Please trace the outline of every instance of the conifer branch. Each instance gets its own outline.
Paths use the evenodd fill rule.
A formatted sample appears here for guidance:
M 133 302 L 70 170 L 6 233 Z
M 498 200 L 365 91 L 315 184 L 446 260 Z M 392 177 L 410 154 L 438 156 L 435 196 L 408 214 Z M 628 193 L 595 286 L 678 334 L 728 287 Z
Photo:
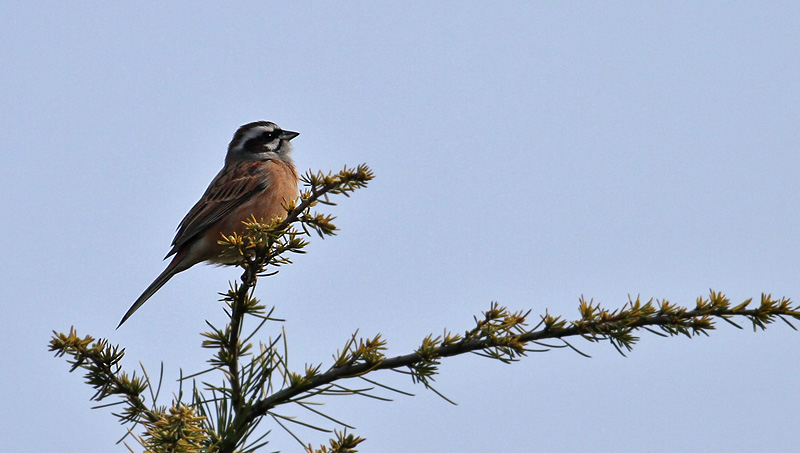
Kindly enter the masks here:
M 169 408 L 156 406 L 160 385 L 151 382 L 145 371 L 144 377 L 128 376 L 119 365 L 125 350 L 89 336 L 80 339 L 73 328 L 67 335 L 54 332 L 49 348 L 59 356 L 68 355 L 72 370 L 85 369 L 85 381 L 97 390 L 92 399 L 100 401 L 110 396 L 118 396 L 124 409 L 118 416 L 123 422 L 143 426 L 144 434 L 133 437 L 149 452 L 195 452 L 252 453 L 265 445 L 268 431 L 256 436 L 256 429 L 266 416 L 289 432 L 308 453 L 352 452 L 365 439 L 346 432 L 353 427 L 312 407 L 314 398 L 335 395 L 359 395 L 384 400 L 374 389 L 410 394 L 365 377 L 380 370 L 390 370 L 410 375 L 413 383 L 418 383 L 447 399 L 432 386 L 443 358 L 469 353 L 511 364 L 531 352 L 542 352 L 557 348 L 568 348 L 589 357 L 569 342 L 576 338 L 592 342 L 608 341 L 621 354 L 631 351 L 641 330 L 663 337 L 708 335 L 719 319 L 741 329 L 737 321 L 749 322 L 757 331 L 780 319 L 796 330 L 790 320 L 800 318 L 800 308 L 788 299 L 762 294 L 759 305 L 750 308 L 752 299 L 734 306 L 722 293 L 712 291 L 689 309 L 663 300 L 630 300 L 619 309 L 609 310 L 591 301 L 580 298 L 578 319 L 571 321 L 544 313 L 532 328 L 527 324 L 531 311 L 513 312 L 495 302 L 462 333 L 443 332 L 440 336 L 427 335 L 414 352 L 387 358 L 387 343 L 380 334 L 364 339 L 354 333 L 334 356 L 332 364 L 324 371 L 321 365 L 306 365 L 302 371 L 291 371 L 284 331 L 265 342 L 253 343 L 257 333 L 269 321 L 278 321 L 253 294 L 258 278 L 276 274 L 281 265 L 291 264 L 290 254 L 302 253 L 312 232 L 322 237 L 336 234 L 335 217 L 311 211 L 318 204 L 333 205 L 330 195 L 346 195 L 366 185 L 373 177 L 371 170 L 363 165 L 334 174 L 307 172 L 302 178 L 305 188 L 297 204 L 286 205 L 286 218 L 253 219 L 245 224 L 245 233 L 221 237 L 225 260 L 243 268 L 243 275 L 222 297 L 229 321 L 221 329 L 207 322 L 210 330 L 203 333 L 202 347 L 213 351 L 209 368 L 178 381 L 192 380 L 191 402 L 184 402 L 182 389 L 173 399 Z M 345 429 L 333 432 L 329 445 L 316 448 L 302 442 L 289 426 L 297 426 L 332 432 L 325 428 L 274 412 L 289 402 Z M 222 372 L 223 383 L 219 385 L 204 381 L 200 390 L 193 379 L 210 372 Z M 349 387 L 344 384 L 355 378 L 370 385 L 366 388 Z M 254 328 L 244 329 L 248 315 L 258 320 Z M 149 389 L 152 401 L 148 407 L 142 394 Z
M 765 329 L 766 325 L 780 319 L 794 327 L 786 318 L 800 319 L 800 308 L 784 298 L 776 300 L 763 293 L 759 307 L 747 309 L 751 299 L 733 307 L 723 294 L 711 291 L 709 299 L 698 298 L 696 309 L 689 310 L 664 301 L 631 301 L 620 310 L 610 311 L 581 299 L 582 318 L 568 323 L 557 316 L 543 315 L 538 330 L 525 330 L 526 316 L 521 313 L 512 313 L 494 303 L 481 320 L 477 320 L 477 326 L 462 336 L 449 334 L 436 338 L 427 337 L 416 352 L 391 358 L 367 360 L 363 358 L 366 352 L 354 353 L 347 364 L 333 367 L 327 372 L 310 377 L 298 385 L 281 390 L 255 404 L 247 418 L 251 420 L 261 416 L 279 405 L 293 402 L 299 395 L 344 379 L 355 377 L 378 370 L 409 368 L 414 379 L 428 386 L 430 379 L 436 374 L 440 359 L 470 352 L 482 352 L 485 356 L 507 362 L 515 361 L 529 352 L 528 344 L 544 340 L 564 340 L 571 337 L 580 337 L 592 342 L 608 341 L 622 353 L 622 348 L 630 351 L 638 339 L 630 332 L 647 327 L 659 327 L 667 336 L 684 335 L 690 337 L 707 333 L 715 328 L 714 319 L 723 319 L 730 322 L 732 318 L 747 319 L 753 324 L 754 330 Z

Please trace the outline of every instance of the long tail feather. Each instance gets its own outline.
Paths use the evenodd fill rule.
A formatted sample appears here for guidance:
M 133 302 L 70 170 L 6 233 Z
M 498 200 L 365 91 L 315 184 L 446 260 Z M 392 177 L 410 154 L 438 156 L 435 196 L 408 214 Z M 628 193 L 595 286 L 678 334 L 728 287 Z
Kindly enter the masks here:
M 183 270 L 179 268 L 178 264 L 180 264 L 178 255 L 176 256 L 163 272 L 154 280 L 132 305 L 122 319 L 117 327 L 117 329 L 130 317 L 155 293 L 171 279 L 174 275 Z

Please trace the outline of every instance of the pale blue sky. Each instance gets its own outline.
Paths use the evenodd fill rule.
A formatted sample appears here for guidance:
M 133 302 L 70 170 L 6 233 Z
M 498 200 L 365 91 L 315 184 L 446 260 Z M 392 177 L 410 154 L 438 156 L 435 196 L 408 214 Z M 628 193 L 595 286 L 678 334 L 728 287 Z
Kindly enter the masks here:
M 713 287 L 739 301 L 765 292 L 800 299 L 799 223 L 800 187 L 800 6 L 795 2 L 445 2 L 121 3 L 3 2 L 0 18 L 0 164 L 3 305 L 0 434 L 7 451 L 125 452 L 113 443 L 124 432 L 107 410 L 90 410 L 91 389 L 45 350 L 51 330 L 76 329 L 125 346 L 127 367 L 143 362 L 153 373 L 164 360 L 168 379 L 202 369 L 206 355 L 199 348 L 204 320 L 222 320 L 217 295 L 239 271 L 199 266 L 174 278 L 119 331 L 113 330 L 125 310 L 161 270 L 175 227 L 222 165 L 226 146 L 237 126 L 263 118 L 300 132 L 294 154 L 299 169 L 332 170 L 365 162 L 377 173 L 373 184 L 333 209 L 342 233 L 328 241 L 313 238 L 308 254 L 260 285 L 257 294 L 285 320 L 293 365 L 325 363 L 356 328 L 369 337 L 380 331 L 389 342 L 389 355 L 408 353 L 430 332 L 463 331 L 493 299 L 514 309 L 576 317 L 580 295 L 619 308 L 631 293 L 689 305 Z M 626 359 L 609 346 L 575 342 L 592 360 L 564 350 L 534 355 L 511 367 L 472 356 L 446 360 L 436 383 L 457 407 L 391 373 L 379 378 L 418 394 L 387 403 L 364 399 L 328 399 L 325 411 L 353 425 L 367 440 L 360 451 L 796 451 L 800 335 L 781 323 L 758 335 L 723 325 L 711 338 L 665 340 L 648 334 Z M 300 445 L 275 426 L 269 450 L 297 451 Z M 300 430 L 303 440 L 319 445 L 328 435 Z

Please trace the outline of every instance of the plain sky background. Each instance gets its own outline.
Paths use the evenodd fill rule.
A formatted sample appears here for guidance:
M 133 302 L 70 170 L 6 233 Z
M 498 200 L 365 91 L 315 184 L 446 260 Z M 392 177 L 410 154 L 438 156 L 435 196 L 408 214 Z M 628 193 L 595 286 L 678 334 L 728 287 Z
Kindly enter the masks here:
M 240 270 L 199 266 L 177 276 L 117 332 L 113 329 L 130 304 L 162 269 L 177 224 L 221 167 L 228 142 L 238 125 L 263 118 L 302 134 L 293 142 L 298 169 L 333 170 L 365 162 L 377 173 L 373 184 L 328 211 L 338 216 L 339 236 L 324 241 L 312 237 L 309 253 L 258 286 L 257 295 L 285 319 L 292 365 L 299 370 L 308 362 L 325 364 L 356 328 L 367 337 L 382 332 L 393 356 L 410 352 L 430 332 L 465 331 L 493 299 L 514 309 L 575 317 L 580 295 L 619 308 L 630 294 L 690 305 L 712 287 L 740 301 L 763 293 L 800 299 L 800 210 L 800 4 L 792 2 L 365 2 L 73 2 L 3 2 L 0 17 L 0 186 L 3 296 L 0 434 L 5 452 L 125 452 L 113 443 L 124 433 L 108 409 L 90 410 L 92 390 L 46 350 L 51 331 L 78 330 L 126 347 L 125 366 L 132 371 L 140 361 L 154 374 L 163 360 L 170 392 L 181 368 L 188 374 L 202 369 L 207 356 L 199 347 L 204 320 L 223 321 L 217 295 Z M 627 359 L 608 345 L 574 341 L 591 359 L 563 349 L 534 355 L 510 366 L 469 355 L 445 361 L 435 383 L 458 407 L 391 372 L 376 377 L 417 395 L 387 403 L 361 398 L 327 399 L 324 411 L 355 426 L 365 452 L 450 451 L 797 451 L 799 334 L 781 322 L 760 334 L 722 324 L 712 337 L 663 339 L 647 333 Z M 300 445 L 274 425 L 268 450 L 299 451 Z M 324 443 L 329 435 L 299 428 L 304 442 Z M 289 406 L 282 413 L 324 422 Z

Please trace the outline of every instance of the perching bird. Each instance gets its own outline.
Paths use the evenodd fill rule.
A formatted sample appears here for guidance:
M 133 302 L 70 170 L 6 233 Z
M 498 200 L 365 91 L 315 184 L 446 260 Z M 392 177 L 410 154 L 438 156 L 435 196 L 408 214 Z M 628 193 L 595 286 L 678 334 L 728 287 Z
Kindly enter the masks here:
M 165 258 L 175 255 L 170 263 L 133 304 L 119 323 L 118 328 L 174 275 L 204 261 L 217 264 L 228 264 L 220 256 L 223 247 L 218 244 L 222 234 L 243 233 L 244 227 L 242 222 L 252 217 L 270 219 L 286 216 L 285 205 L 298 197 L 298 176 L 290 156 L 291 149 L 290 142 L 299 133 L 283 130 L 272 122 L 260 121 L 240 126 L 229 145 L 224 166 L 211 183 L 201 198 L 180 223 L 170 251 Z

